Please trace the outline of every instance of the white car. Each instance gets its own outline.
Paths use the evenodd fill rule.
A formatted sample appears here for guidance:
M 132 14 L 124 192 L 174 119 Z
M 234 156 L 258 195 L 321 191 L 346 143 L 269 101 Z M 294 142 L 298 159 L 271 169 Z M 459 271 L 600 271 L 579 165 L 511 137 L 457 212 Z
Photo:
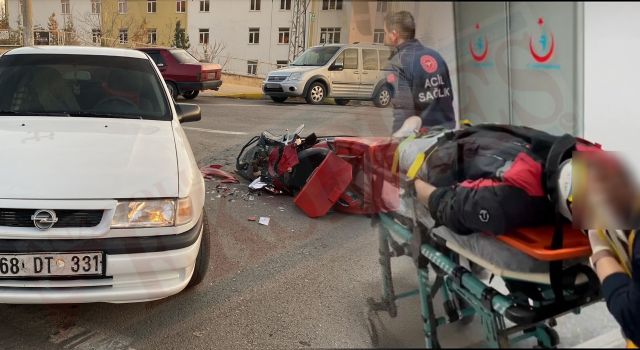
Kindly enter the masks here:
M 196 105 L 174 103 L 154 62 L 143 52 L 125 49 L 76 47 L 26 47 L 11 50 L 0 57 L 0 303 L 44 303 L 139 302 L 167 297 L 202 281 L 209 266 L 209 231 L 204 206 L 204 182 L 180 122 L 200 120 L 200 108 Z

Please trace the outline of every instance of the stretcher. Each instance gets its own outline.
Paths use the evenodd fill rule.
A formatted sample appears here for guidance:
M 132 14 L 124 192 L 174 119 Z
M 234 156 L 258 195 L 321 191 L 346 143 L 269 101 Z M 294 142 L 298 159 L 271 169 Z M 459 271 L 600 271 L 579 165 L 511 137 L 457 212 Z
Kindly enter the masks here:
M 410 155 L 403 160 L 402 148 L 407 152 L 421 152 L 434 142 L 426 140 L 406 144 L 402 147 L 387 138 L 359 138 L 337 137 L 318 143 L 315 147 L 328 148 L 352 165 L 352 183 L 333 209 L 344 212 L 370 215 L 378 226 L 379 254 L 382 275 L 383 293 L 380 300 L 369 299 L 369 310 L 388 312 L 391 317 L 396 317 L 398 312 L 396 301 L 418 295 L 420 302 L 425 344 L 429 348 L 439 348 L 438 327 L 455 322 L 466 323 L 476 316 L 480 318 L 487 345 L 494 348 L 506 348 L 533 338 L 539 347 L 552 348 L 558 345 L 559 337 L 554 328 L 556 318 L 567 313 L 579 313 L 581 309 L 601 299 L 599 280 L 586 261 L 591 252 L 588 238 L 582 233 L 569 227 L 557 224 L 552 227 L 524 228 L 497 238 L 472 235 L 466 240 L 442 227 L 436 227 L 424 207 L 411 205 L 411 210 L 403 210 L 405 203 L 399 189 L 404 187 L 395 168 L 398 161 L 403 172 L 415 157 Z M 402 256 L 412 258 L 417 268 L 418 289 L 396 293 L 392 275 L 391 260 Z M 462 265 L 463 260 L 469 261 L 504 281 L 508 292 L 502 293 L 478 278 L 475 270 Z M 443 303 L 444 315 L 437 315 L 433 306 L 437 296 Z M 500 261 L 494 252 L 507 253 Z
M 393 213 L 378 214 L 380 261 L 383 285 L 383 294 L 380 301 L 369 300 L 369 306 L 374 311 L 387 311 L 392 318 L 397 315 L 396 300 L 419 295 L 426 348 L 439 348 L 438 328 L 446 324 L 455 322 L 468 323 L 475 315 L 480 318 L 487 345 L 493 348 L 506 348 L 531 338 L 535 339 L 540 348 L 555 348 L 559 342 L 559 336 L 553 328 L 558 317 L 571 312 L 578 314 L 581 309 L 600 300 L 598 279 L 590 268 L 581 262 L 590 254 L 588 239 L 580 232 L 570 229 L 563 230 L 563 245 L 557 249 L 552 248 L 555 231 L 552 227 L 526 229 L 500 237 L 500 244 L 506 244 L 538 261 L 540 266 L 549 266 L 547 271 L 531 272 L 515 271 L 503 266 L 499 266 L 476 254 L 470 249 L 438 233 L 434 227 L 428 227 L 418 222 L 415 227 L 403 217 L 399 218 Z M 407 292 L 395 293 L 390 259 L 403 256 L 412 257 L 417 267 L 418 288 Z M 509 293 L 503 294 L 478 278 L 474 272 L 461 264 L 462 258 L 466 259 L 504 280 Z M 436 315 L 434 301 L 438 295 L 443 301 L 444 315 Z

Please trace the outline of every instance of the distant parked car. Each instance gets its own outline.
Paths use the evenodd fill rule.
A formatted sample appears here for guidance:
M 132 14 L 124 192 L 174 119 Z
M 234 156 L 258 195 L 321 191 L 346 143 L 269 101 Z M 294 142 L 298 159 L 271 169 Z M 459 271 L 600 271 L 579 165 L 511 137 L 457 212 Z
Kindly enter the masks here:
M 384 71 L 390 55 L 390 51 L 387 47 L 378 45 L 351 44 L 312 46 L 287 67 L 269 73 L 263 85 L 263 92 L 276 102 L 283 102 L 289 97 L 304 97 L 309 104 L 319 104 L 327 97 L 333 97 L 338 105 L 345 105 L 351 100 L 372 100 L 377 107 L 388 107 L 392 94 L 392 87 L 386 80 L 386 75 Z
M 207 63 L 201 63 L 187 51 L 183 49 L 171 48 L 139 48 L 138 50 L 145 52 L 151 57 L 158 67 L 174 100 L 180 95 L 187 99 L 193 99 L 198 96 L 200 90 L 218 90 L 222 84 L 221 75 L 221 66 L 217 64 Z

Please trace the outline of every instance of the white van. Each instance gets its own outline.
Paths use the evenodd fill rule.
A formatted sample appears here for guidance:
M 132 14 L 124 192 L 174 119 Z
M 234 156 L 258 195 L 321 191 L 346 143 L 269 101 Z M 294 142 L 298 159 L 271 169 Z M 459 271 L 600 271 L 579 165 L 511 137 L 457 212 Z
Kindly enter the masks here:
M 0 287 L 0 303 L 32 304 L 36 303 L 137 302 L 167 297 L 202 281 L 209 266 L 209 232 L 204 205 L 204 182 L 180 122 L 200 120 L 200 108 L 196 105 L 174 103 L 156 65 L 145 53 L 134 50 L 109 48 L 44 46 L 12 49 L 0 57 Z
M 390 48 L 380 45 L 350 44 L 328 44 L 330 45 L 316 46 L 308 49 L 287 67 L 269 73 L 263 84 L 263 92 L 276 102 L 283 102 L 289 97 L 304 97 L 309 104 L 321 104 L 326 97 L 334 98 L 337 104 L 345 105 L 351 100 L 372 100 L 377 107 L 388 107 L 392 94 L 392 86 L 387 83 L 385 68 L 391 53 Z

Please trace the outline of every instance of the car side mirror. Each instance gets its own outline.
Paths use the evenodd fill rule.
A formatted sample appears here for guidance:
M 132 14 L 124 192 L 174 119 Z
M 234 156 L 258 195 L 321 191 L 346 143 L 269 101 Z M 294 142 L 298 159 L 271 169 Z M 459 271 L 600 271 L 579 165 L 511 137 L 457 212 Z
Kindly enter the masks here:
M 180 103 L 176 103 L 175 105 L 178 118 L 180 123 L 200 121 L 201 119 L 201 110 L 200 106 L 196 104 Z
M 334 62 L 330 70 L 335 71 L 342 71 L 344 68 L 344 64 L 342 63 Z

